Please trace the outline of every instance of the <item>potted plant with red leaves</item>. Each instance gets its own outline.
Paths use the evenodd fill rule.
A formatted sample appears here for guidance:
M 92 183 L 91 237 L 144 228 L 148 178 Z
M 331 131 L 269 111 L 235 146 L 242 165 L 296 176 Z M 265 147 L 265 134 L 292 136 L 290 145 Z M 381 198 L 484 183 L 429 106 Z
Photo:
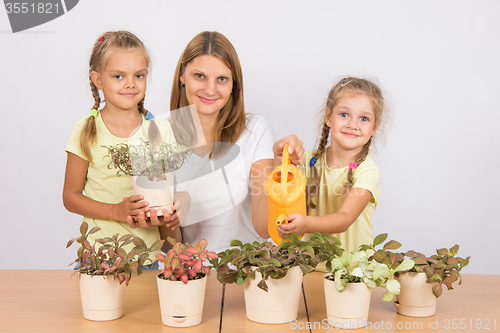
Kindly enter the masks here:
M 234 247 L 218 254 L 220 259 L 210 261 L 217 270 L 218 279 L 222 284 L 231 283 L 244 286 L 244 290 L 247 319 L 262 323 L 287 323 L 297 318 L 303 275 L 312 272 L 319 263 L 343 251 L 339 249 L 340 241 L 329 234 L 313 233 L 309 240 L 303 241 L 299 239 L 297 234 L 292 234 L 289 239 L 281 242 L 279 246 L 269 242 L 256 242 L 243 244 L 240 240 L 234 240 L 229 244 Z
M 212 266 L 205 265 L 205 262 L 210 259 L 215 260 L 218 258 L 217 254 L 206 249 L 207 245 L 207 241 L 203 239 L 193 245 L 189 243 L 181 243 L 170 237 L 166 239 L 173 247 L 165 254 L 159 254 L 155 256 L 165 265 L 162 272 L 158 274 L 157 279 L 162 319 L 163 324 L 167 326 L 182 327 L 187 327 L 197 325 L 201 323 L 207 277 L 209 276 Z
M 88 236 L 97 232 L 101 229 L 96 226 L 89 231 L 87 222 L 82 222 L 80 229 L 80 236 L 72 239 L 67 244 L 67 248 L 76 242 L 80 245 L 77 251 L 77 258 L 72 264 L 77 263 L 78 267 L 80 290 L 84 317 L 89 320 L 101 321 L 116 319 L 122 317 L 125 288 L 129 283 L 133 273 L 138 275 L 142 272 L 140 267 L 152 262 L 149 257 L 150 253 L 160 250 L 164 241 L 158 240 L 149 249 L 141 238 L 128 234 L 121 236 L 119 234 L 95 240 L 94 244 L 90 244 Z M 129 251 L 125 250 L 130 247 L 135 246 Z
M 449 249 L 446 248 L 436 249 L 437 254 L 428 257 L 421 253 L 412 250 L 405 252 L 398 253 L 392 251 L 401 247 L 401 244 L 395 241 L 391 241 L 384 244 L 383 248 L 376 251 L 372 258 L 378 262 L 384 263 L 390 267 L 397 265 L 407 258 L 409 258 L 415 262 L 414 267 L 406 273 L 402 272 L 396 274 L 396 279 L 400 282 L 401 290 L 394 305 L 396 306 L 398 313 L 409 316 L 418 317 L 424 317 L 434 315 L 436 308 L 437 298 L 441 296 L 443 289 L 443 284 L 449 290 L 453 289 L 453 283 L 458 282 L 459 286 L 462 282 L 462 278 L 460 275 L 460 271 L 469 264 L 470 257 L 465 258 L 457 257 L 459 245 L 456 245 Z M 387 234 L 385 236 L 374 241 L 372 248 L 386 240 Z

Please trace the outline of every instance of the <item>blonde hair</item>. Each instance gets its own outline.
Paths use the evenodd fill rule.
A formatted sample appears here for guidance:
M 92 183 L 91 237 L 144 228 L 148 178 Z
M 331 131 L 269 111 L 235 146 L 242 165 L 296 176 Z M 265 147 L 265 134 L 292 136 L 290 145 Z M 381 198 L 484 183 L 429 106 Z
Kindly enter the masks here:
M 345 77 L 332 87 L 328 95 L 326 106 L 330 112 L 326 117 L 330 116 L 340 99 L 347 95 L 353 96 L 360 95 L 364 95 L 369 98 L 375 115 L 375 122 L 376 126 L 381 122 L 384 111 L 384 100 L 381 89 L 375 84 L 365 79 L 350 77 Z M 316 164 L 311 167 L 311 179 L 306 189 L 306 199 L 308 208 L 315 208 L 316 206 L 311 199 L 319 193 L 319 183 L 320 183 Z M 326 148 L 330 134 L 330 128 L 323 119 L 322 129 L 317 149 L 312 158 L 318 159 L 324 152 Z M 366 158 L 370 150 L 373 139 L 371 136 L 370 138 L 355 158 L 356 165 L 359 166 Z M 352 186 L 354 174 L 354 168 L 348 168 L 347 179 L 344 185 L 343 194 L 347 193 Z
M 148 69 L 150 65 L 150 57 L 144 45 L 140 39 L 130 32 L 126 31 L 111 31 L 103 34 L 94 44 L 91 54 L 89 64 L 89 78 L 92 95 L 94 99 L 94 104 L 91 109 L 99 110 L 101 102 L 99 90 L 93 82 L 91 76 L 91 72 L 100 72 L 105 68 L 107 61 L 116 49 L 138 49 L 143 53 Z M 97 133 L 95 117 L 90 115 L 83 127 L 80 137 L 80 146 L 85 156 L 90 160 L 91 156 L 90 150 L 91 146 L 95 144 Z M 160 135 L 159 130 L 154 121 L 151 120 L 149 132 L 149 140 L 154 146 L 160 139 Z M 144 106 L 144 97 L 138 104 L 138 110 L 142 115 L 146 115 L 148 111 Z
M 211 146 L 211 151 L 210 158 L 216 158 L 222 156 L 230 146 L 226 143 L 235 143 L 244 130 L 246 121 L 243 93 L 243 77 L 240 62 L 236 51 L 228 39 L 221 33 L 214 31 L 204 31 L 195 36 L 188 44 L 184 50 L 176 66 L 172 88 L 170 103 L 170 110 L 172 111 L 189 105 L 186 95 L 185 87 L 181 85 L 180 78 L 185 69 L 186 65 L 201 55 L 209 55 L 214 56 L 221 60 L 230 68 L 233 81 L 233 87 L 232 92 L 227 102 L 219 112 L 215 127 L 215 144 Z M 171 114 L 172 124 L 177 141 L 183 145 L 190 146 L 194 143 L 196 136 L 194 124 L 190 113 L 176 112 Z

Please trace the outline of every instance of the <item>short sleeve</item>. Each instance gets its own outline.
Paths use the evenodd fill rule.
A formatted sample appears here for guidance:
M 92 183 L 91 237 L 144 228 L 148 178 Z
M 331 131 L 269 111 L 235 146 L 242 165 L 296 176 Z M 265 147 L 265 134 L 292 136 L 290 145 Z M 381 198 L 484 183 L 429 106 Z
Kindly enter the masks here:
M 65 149 L 66 152 L 72 153 L 78 156 L 87 161 L 88 161 L 88 159 L 83 152 L 80 145 L 80 137 L 86 118 L 84 118 L 73 125 L 73 126 L 70 137 Z
M 249 115 L 250 120 L 249 125 L 247 129 L 252 133 L 256 141 L 256 145 L 254 155 L 251 162 L 252 163 L 259 160 L 266 159 L 274 159 L 274 154 L 272 148 L 275 142 L 274 135 L 272 128 L 265 118 L 261 116 L 255 115 Z
M 367 190 L 371 192 L 372 196 L 375 200 L 379 197 L 381 192 L 380 187 L 381 175 L 381 171 L 371 158 L 361 164 L 357 169 L 354 175 L 353 182 L 353 188 L 362 188 Z

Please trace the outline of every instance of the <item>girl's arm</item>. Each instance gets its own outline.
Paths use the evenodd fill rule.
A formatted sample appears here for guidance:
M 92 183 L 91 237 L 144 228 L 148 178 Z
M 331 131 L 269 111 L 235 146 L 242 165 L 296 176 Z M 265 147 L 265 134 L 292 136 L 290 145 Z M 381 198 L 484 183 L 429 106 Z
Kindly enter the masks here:
M 132 215 L 137 215 L 148 206 L 147 202 L 139 202 L 143 197 L 138 195 L 134 195 L 128 198 L 124 198 L 122 202 L 115 204 L 103 203 L 89 198 L 83 194 L 83 190 L 88 168 L 89 162 L 72 153 L 68 153 L 63 191 L 63 201 L 65 208 L 69 211 L 83 216 L 105 220 L 111 220 L 123 222 L 127 222 L 127 216 Z M 138 225 L 132 221 L 128 222 L 131 227 L 135 227 Z
M 358 217 L 368 204 L 372 196 L 371 192 L 365 189 L 359 188 L 352 188 L 347 195 L 338 211 L 335 213 L 322 216 L 305 216 L 299 213 L 291 214 L 288 215 L 289 224 L 283 224 L 278 226 L 278 233 L 281 238 L 287 238 L 293 233 L 301 234 L 305 232 L 310 233 L 316 232 L 327 233 L 338 233 L 345 232 Z

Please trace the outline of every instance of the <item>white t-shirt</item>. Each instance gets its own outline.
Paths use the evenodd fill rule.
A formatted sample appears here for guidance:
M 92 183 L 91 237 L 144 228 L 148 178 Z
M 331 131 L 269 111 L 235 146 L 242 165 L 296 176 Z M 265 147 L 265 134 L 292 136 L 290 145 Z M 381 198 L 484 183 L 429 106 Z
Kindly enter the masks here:
M 252 221 L 252 203 L 249 178 L 251 165 L 256 161 L 274 158 L 272 147 L 275 141 L 272 129 L 268 122 L 261 116 L 254 114 L 247 114 L 246 128 L 233 146 L 221 158 L 210 160 L 208 156 L 202 157 L 192 154 L 189 160 L 176 174 L 177 191 L 188 191 L 191 197 L 191 206 L 185 220 L 182 225 L 183 242 L 194 243 L 203 238 L 207 240 L 209 250 L 216 252 L 223 251 L 228 248 L 231 240 L 237 239 L 243 242 L 265 241 L 254 229 Z

